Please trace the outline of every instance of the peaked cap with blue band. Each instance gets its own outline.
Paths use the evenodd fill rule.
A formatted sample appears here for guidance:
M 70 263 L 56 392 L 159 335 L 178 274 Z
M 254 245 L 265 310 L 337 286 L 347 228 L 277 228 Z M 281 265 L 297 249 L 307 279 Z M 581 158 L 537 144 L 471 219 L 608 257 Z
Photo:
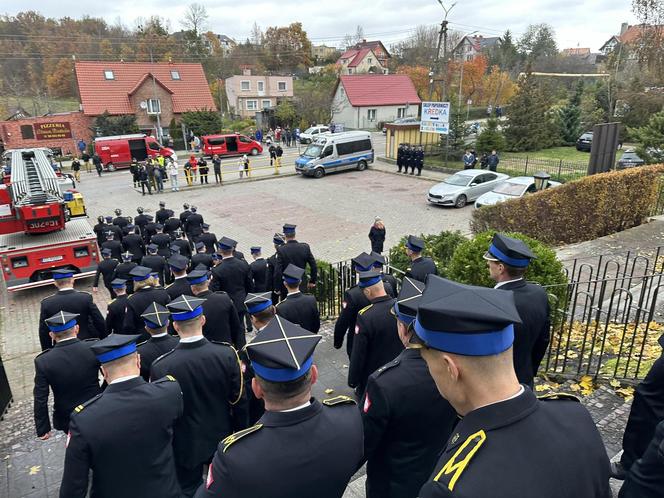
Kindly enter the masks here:
M 273 237 L 273 244 L 279 246 L 284 244 L 285 242 L 284 236 L 283 235 L 279 233 L 275 233 Z
M 260 253 L 262 248 L 259 246 L 252 246 L 250 249 L 251 254 Z
M 45 318 L 45 322 L 51 332 L 56 333 L 63 332 L 72 328 L 77 324 L 77 318 L 80 314 L 70 313 L 65 311 L 61 311 L 56 314 L 46 319 Z
M 141 335 L 112 334 L 101 340 L 94 342 L 90 347 L 100 363 L 107 363 L 136 352 L 136 344 Z
M 167 304 L 167 307 L 171 313 L 171 317 L 173 321 L 186 321 L 198 317 L 203 313 L 203 309 L 201 305 L 205 302 L 205 299 L 186 295 L 182 295 Z
M 134 281 L 142 281 L 147 279 L 150 277 L 152 270 L 151 268 L 143 266 L 135 266 L 129 273 Z
M 131 261 L 133 255 L 131 252 L 127 251 L 121 254 L 122 260 L 126 262 Z
M 182 271 L 186 269 L 190 261 L 186 257 L 181 255 L 178 253 L 170 257 L 167 262 L 169 266 L 177 271 Z
M 284 224 L 282 228 L 284 234 L 294 234 L 296 231 L 296 225 L 292 224 Z
M 415 252 L 421 252 L 425 249 L 425 244 L 424 240 L 420 238 L 413 235 L 409 235 L 407 240 L 406 245 L 409 249 Z
M 208 281 L 208 273 L 207 269 L 198 269 L 198 267 L 185 276 L 189 284 L 193 285 L 202 283 Z
M 141 315 L 147 328 L 156 329 L 162 328 L 167 325 L 170 314 L 167 308 L 158 303 L 152 302 L 144 311 Z
M 409 325 L 415 320 L 418 308 L 425 285 L 423 282 L 405 276 L 402 282 L 401 289 L 393 307 L 393 314 L 402 322 Z
M 64 269 L 57 269 L 52 271 L 52 278 L 55 280 L 70 278 L 72 278 L 74 274 L 74 270 Z
M 381 268 L 385 265 L 386 261 L 386 257 L 374 251 L 372 251 L 370 255 L 374 260 L 373 265 L 373 267 L 377 268 Z
M 125 287 L 126 287 L 126 285 L 127 279 L 117 278 L 113 280 L 110 282 L 111 288 L 118 289 Z
M 221 250 L 227 251 L 233 249 L 237 244 L 238 243 L 234 240 L 224 236 L 218 241 L 218 245 Z
M 507 291 L 461 284 L 430 274 L 417 311 L 417 316 L 413 326 L 417 341 L 432 349 L 468 356 L 486 356 L 498 354 L 512 346 L 514 339 L 514 324 L 520 324 L 521 320 L 516 308 L 512 291 Z
M 504 263 L 510 266 L 518 268 L 524 268 L 528 266 L 530 262 L 535 256 L 529 248 L 523 241 L 498 233 L 496 233 L 488 250 L 484 255 L 484 259 Z
M 295 380 L 306 374 L 310 369 L 313 363 L 313 353 L 322 336 L 310 332 L 295 324 L 277 315 L 251 342 L 246 345 L 246 351 L 256 375 L 266 380 L 274 382 L 287 382 Z
M 359 273 L 359 284 L 358 284 L 360 288 L 366 288 L 377 284 L 382 281 L 382 273 L 374 269 L 371 270 Z
M 268 308 L 273 305 L 271 298 L 271 292 L 264 292 L 260 293 L 251 293 L 247 294 L 247 297 L 244 302 L 248 312 L 252 314 L 258 313 Z
M 359 255 L 352 259 L 352 263 L 353 263 L 356 271 L 361 272 L 370 271 L 373 267 L 375 260 L 376 259 L 365 252 L 359 253 Z
M 302 280 L 305 270 L 291 263 L 290 263 L 282 273 L 282 277 L 285 282 L 289 284 L 298 284 Z
M 102 257 L 103 256 L 109 256 L 109 258 L 112 254 L 112 250 L 107 248 L 105 248 L 101 250 Z

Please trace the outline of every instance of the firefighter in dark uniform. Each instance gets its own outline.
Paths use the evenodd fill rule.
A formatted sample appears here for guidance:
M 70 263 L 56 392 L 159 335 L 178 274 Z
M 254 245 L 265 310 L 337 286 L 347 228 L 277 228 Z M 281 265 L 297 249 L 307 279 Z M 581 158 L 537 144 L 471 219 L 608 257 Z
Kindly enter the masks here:
M 186 277 L 187 269 L 189 262 L 186 258 L 178 254 L 174 254 L 167 262 L 173 279 L 171 284 L 166 287 L 166 289 L 171 301 L 184 294 L 190 295 L 191 293 L 190 285 Z
M 184 226 L 185 223 L 187 219 L 191 214 L 190 206 L 188 203 L 184 203 L 183 206 L 183 211 L 179 214 L 179 218 L 182 226 Z
M 348 375 L 348 385 L 354 389 L 359 397 L 363 395 L 369 375 L 383 365 L 393 360 L 404 348 L 398 334 L 396 322 L 391 313 L 395 300 L 385 293 L 383 281 L 379 272 L 373 270 L 360 273 L 359 286 L 371 303 L 358 313 Z
M 277 249 L 277 263 L 274 282 L 274 286 L 275 291 L 280 290 L 281 298 L 284 299 L 286 295 L 286 290 L 282 283 L 282 272 L 290 263 L 306 270 L 306 266 L 309 265 L 310 274 L 308 284 L 305 276 L 302 281 L 301 289 L 305 292 L 307 288 L 314 288 L 317 280 L 317 267 L 315 259 L 308 244 L 299 242 L 295 239 L 296 235 L 296 225 L 289 224 L 285 224 L 283 228 L 285 239 L 285 243 Z
M 106 249 L 111 251 L 111 258 L 120 261 L 122 252 L 122 245 L 120 239 L 116 239 L 112 231 L 106 231 L 106 241 L 102 244 L 101 249 L 102 250 Z
M 277 249 L 286 242 L 282 234 L 275 233 L 273 237 L 273 241 L 275 253 L 267 258 L 267 284 L 268 290 L 272 292 L 272 302 L 278 302 L 279 294 L 279 288 L 274 286 L 274 280 L 276 272 L 277 260 Z
M 151 242 L 152 238 L 155 234 L 159 233 L 163 230 L 163 226 L 155 221 L 153 221 L 153 217 L 151 215 L 147 215 L 151 218 L 145 226 L 143 235 L 145 243 L 147 244 Z
M 172 216 L 166 220 L 163 224 L 164 228 L 164 233 L 166 233 L 171 237 L 171 241 L 175 239 L 175 232 L 181 228 L 181 223 L 178 217 Z
M 148 338 L 144 330 L 144 325 L 141 314 L 153 301 L 165 306 L 170 301 L 170 297 L 166 290 L 158 286 L 159 285 L 158 278 L 148 267 L 138 266 L 132 270 L 131 274 L 135 291 L 127 300 L 127 306 L 123 329 L 123 334 L 139 334 L 144 340 Z
M 60 496 L 70 498 L 83 498 L 87 495 L 89 474 L 92 470 L 92 497 L 148 497 L 181 498 L 181 491 L 175 475 L 172 436 L 176 420 L 183 415 L 183 397 L 180 386 L 172 376 L 146 383 L 140 376 L 139 359 L 136 350 L 137 336 L 112 335 L 90 346 L 102 365 L 105 380 L 109 384 L 103 393 L 77 406 L 71 417 Z
M 112 298 L 115 298 L 115 294 L 110 284 L 113 279 L 114 270 L 119 263 L 117 259 L 112 258 L 112 251 L 109 249 L 101 249 L 102 259 L 98 264 L 93 285 L 93 292 L 97 292 L 100 276 L 101 276 L 105 287 L 107 288 Z
M 114 211 L 116 215 L 116 217 L 112 220 L 112 224 L 118 226 L 121 230 L 125 228 L 130 222 L 129 221 L 126 217 L 120 216 L 123 214 L 122 213 L 121 209 L 117 208 Z
M 404 153 L 403 155 L 404 149 L 404 144 L 402 143 L 398 145 L 397 152 L 396 163 L 398 168 L 398 172 L 400 173 L 402 169 L 403 163 L 403 159 Z
M 246 397 L 243 392 L 242 368 L 236 352 L 230 345 L 208 341 L 203 335 L 202 328 L 206 320 L 203 314 L 203 299 L 184 295 L 168 304 L 175 329 L 180 336 L 180 342 L 173 350 L 154 361 L 151 368 L 151 379 L 171 375 L 179 380 L 186 403 L 186 411 L 176 424 L 174 431 L 174 450 L 177 476 L 184 496 L 191 497 L 201 482 L 203 466 L 211 462 L 217 442 L 237 430 L 245 428 L 248 423 Z
M 86 292 L 75 291 L 74 284 L 73 271 L 64 269 L 52 270 L 54 284 L 59 291 L 54 294 L 42 300 L 39 321 L 39 337 L 42 350 L 49 349 L 53 346 L 48 327 L 45 320 L 59 312 L 64 311 L 79 315 L 78 322 L 79 326 L 78 337 L 82 340 L 93 338 L 105 338 L 105 326 L 104 319 L 93 300 L 92 295 Z
M 251 385 L 257 396 L 264 399 L 266 411 L 256 425 L 222 440 L 219 444 L 205 482 L 196 493 L 196 498 L 224 497 L 228 498 L 255 497 L 285 498 L 296 497 L 340 498 L 362 461 L 362 424 L 358 409 L 353 400 L 346 396 L 338 396 L 320 402 L 311 396 L 311 389 L 318 376 L 318 369 L 313 363 L 313 352 L 321 336 L 309 332 L 277 316 L 247 346 L 247 352 L 256 375 Z
M 49 420 L 48 408 L 49 388 L 53 393 L 53 428 L 64 432 L 68 431 L 70 414 L 76 406 L 101 393 L 98 379 L 99 363 L 90 349 L 90 342 L 78 340 L 77 314 L 61 311 L 45 320 L 51 337 L 55 343 L 54 348 L 45 350 L 35 358 L 34 411 L 34 417 L 37 436 L 44 441 L 51 436 L 51 424 Z
M 153 301 L 146 309 L 141 316 L 144 321 L 146 331 L 150 337 L 147 341 L 137 344 L 137 349 L 140 356 L 140 373 L 144 380 L 149 381 L 151 366 L 155 359 L 172 350 L 179 343 L 179 338 L 168 333 L 168 329 L 170 313 L 167 308 Z
M 432 473 L 418 494 L 420 498 L 443 497 L 470 497 L 607 498 L 612 496 L 609 484 L 609 460 L 601 437 L 589 413 L 573 395 L 549 394 L 538 399 L 527 386 L 519 384 L 512 359 L 513 324 L 521 322 L 512 292 L 460 284 L 435 276 L 429 276 L 414 323 L 414 340 L 422 345 L 421 353 L 441 394 L 458 413 L 460 420 L 442 451 Z
M 138 266 L 136 263 L 132 262 L 133 257 L 131 253 L 126 252 L 121 255 L 122 259 L 122 262 L 116 266 L 113 276 L 113 279 L 124 279 L 127 283 L 127 294 L 130 295 L 133 293 L 133 285 L 131 277 L 131 272 L 134 268 Z
M 664 496 L 664 472 L 661 471 L 664 467 L 664 418 L 657 426 L 653 437 L 643 454 L 632 466 L 619 493 L 618 498 L 658 498 Z
M 100 247 L 106 240 L 106 225 L 103 216 L 98 216 L 97 220 L 98 222 L 93 228 L 93 232 L 95 233 L 97 238 L 97 242 Z
M 106 223 L 105 227 L 107 232 L 109 231 L 113 233 L 116 240 L 121 240 L 123 235 L 122 228 L 114 223 L 113 225 L 113 220 L 114 220 L 112 216 L 106 216 L 105 219 Z
M 246 313 L 244 302 L 248 293 L 253 292 L 250 267 L 247 262 L 234 257 L 232 253 L 236 242 L 228 237 L 222 237 L 219 244 L 222 255 L 222 261 L 212 271 L 212 282 L 209 288 L 214 291 L 222 290 L 228 293 L 232 300 L 238 312 L 240 322 L 244 327 L 244 317 Z
M 422 238 L 409 235 L 406 244 L 406 253 L 412 262 L 406 271 L 405 276 L 424 282 L 426 282 L 427 275 L 432 274 L 436 275 L 438 274 L 436 266 L 434 262 L 431 258 L 422 256 L 422 252 L 426 246 Z
M 257 246 L 253 246 L 249 249 L 254 260 L 250 264 L 254 292 L 266 292 L 268 289 L 268 263 L 262 256 L 261 251 L 261 247 Z
M 386 257 L 376 252 L 371 251 L 370 257 L 374 258 L 373 268 L 380 272 L 381 272 L 383 281 L 385 285 L 386 292 L 393 297 L 397 297 L 399 291 L 397 279 L 392 275 L 384 272 L 384 266 L 386 262 Z
M 241 324 L 235 307 L 229 295 L 222 291 L 213 292 L 209 290 L 208 272 L 204 270 L 194 270 L 186 276 L 191 289 L 190 294 L 205 300 L 202 305 L 205 322 L 203 326 L 203 336 L 212 341 L 230 343 L 238 352 L 242 349 L 246 342 L 243 328 Z
M 201 224 L 202 233 L 198 236 L 197 241 L 205 243 L 206 251 L 209 255 L 215 253 L 217 245 L 217 236 L 213 233 L 209 232 L 210 225 L 206 223 Z
M 291 263 L 283 272 L 283 278 L 284 284 L 287 290 L 287 295 L 286 299 L 277 304 L 277 314 L 311 332 L 318 333 L 320 326 L 320 315 L 317 304 L 316 299 L 313 295 L 301 293 L 300 288 L 301 280 L 304 274 L 304 269 L 297 267 Z
M 355 334 L 355 328 L 357 316 L 360 310 L 371 304 L 360 287 L 357 284 L 345 291 L 341 307 L 341 310 L 334 327 L 334 340 L 333 344 L 335 349 L 340 349 L 343 344 L 344 338 L 346 338 L 346 348 L 349 359 L 351 356 L 353 341 Z M 374 259 L 364 252 L 352 259 L 353 267 L 356 273 L 370 271 L 373 265 Z
M 420 144 L 416 149 L 415 154 L 415 166 L 417 169 L 417 176 L 421 176 L 421 172 L 423 168 L 424 162 L 424 152 L 423 148 Z
M 404 144 L 403 154 L 403 158 L 402 160 L 404 168 L 403 174 L 408 174 L 408 171 L 412 164 L 411 160 L 412 160 L 410 144 Z
M 391 362 L 384 365 L 369 376 L 364 397 L 361 401 L 361 411 L 364 427 L 364 456 L 367 462 L 366 497 L 371 498 L 390 498 L 415 497 L 429 476 L 437 460 L 441 445 L 448 440 L 457 419 L 456 413 L 449 403 L 441 397 L 420 353 L 420 346 L 410 342 L 413 332 L 411 325 L 415 320 L 418 304 L 425 284 L 405 277 L 402 289 L 393 307 L 392 311 L 397 320 L 399 338 L 406 348 Z M 414 431 L 412 424 L 416 419 L 418 430 Z
M 170 209 L 166 209 L 166 205 L 165 201 L 159 201 L 159 208 L 155 214 L 155 220 L 160 224 L 164 225 L 167 220 L 173 216 L 174 216 L 174 212 Z
M 158 275 L 160 285 L 165 286 L 166 259 L 164 257 L 157 254 L 158 246 L 154 244 L 149 244 L 147 247 L 147 255 L 142 258 L 140 265 L 151 269 L 153 273 Z
M 122 241 L 123 251 L 132 253 L 132 261 L 138 264 L 145 255 L 145 244 L 142 236 L 138 233 L 138 229 L 134 225 L 130 224 L 125 227 L 126 229 L 131 231 L 123 237 Z
M 108 305 L 105 321 L 106 327 L 106 335 L 114 333 L 123 333 L 124 318 L 126 313 L 127 301 L 128 296 L 126 292 L 127 288 L 127 280 L 122 278 L 115 278 L 111 284 L 117 297 L 110 301 Z
M 171 246 L 176 245 L 179 249 L 180 255 L 181 255 L 189 260 L 192 256 L 191 247 L 188 240 L 187 242 L 184 232 L 180 230 L 175 231 L 176 239 L 172 241 Z
M 203 217 L 197 211 L 196 206 L 191 206 L 191 213 L 186 219 L 184 226 L 185 231 L 190 242 L 193 245 L 199 236 L 202 232 L 202 225 L 204 221 Z
M 150 238 L 150 243 L 158 246 L 157 254 L 163 257 L 168 258 L 170 255 L 170 250 L 169 248 L 172 242 L 170 235 L 166 233 L 164 233 L 162 225 L 157 225 L 158 231 Z
M 490 276 L 496 283 L 495 288 L 513 291 L 516 305 L 522 323 L 515 325 L 515 334 L 513 352 L 515 370 L 520 383 L 528 385 L 532 388 L 534 379 L 550 341 L 550 325 L 548 297 L 546 291 L 539 285 L 526 282 L 524 275 L 531 260 L 535 256 L 523 241 L 498 233 L 494 235 L 491 245 L 483 257 L 487 262 Z
M 206 252 L 206 245 L 200 241 L 195 243 L 196 254 L 192 255 L 190 262 L 190 267 L 192 270 L 198 267 L 199 265 L 203 265 L 208 271 L 212 266 L 212 256 Z
M 139 233 L 143 236 L 145 231 L 145 227 L 150 220 L 150 216 L 144 213 L 144 208 L 139 206 L 137 209 L 137 216 L 133 219 L 135 226 L 139 228 Z

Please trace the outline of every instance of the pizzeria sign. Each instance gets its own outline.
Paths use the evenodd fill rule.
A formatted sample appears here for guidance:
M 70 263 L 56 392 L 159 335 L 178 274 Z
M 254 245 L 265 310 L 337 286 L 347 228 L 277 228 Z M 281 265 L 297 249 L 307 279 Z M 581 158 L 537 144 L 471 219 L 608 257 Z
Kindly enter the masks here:
M 34 126 L 35 138 L 38 140 L 45 140 L 68 139 L 72 138 L 71 127 L 69 122 L 46 122 L 44 123 L 37 123 L 32 126 Z

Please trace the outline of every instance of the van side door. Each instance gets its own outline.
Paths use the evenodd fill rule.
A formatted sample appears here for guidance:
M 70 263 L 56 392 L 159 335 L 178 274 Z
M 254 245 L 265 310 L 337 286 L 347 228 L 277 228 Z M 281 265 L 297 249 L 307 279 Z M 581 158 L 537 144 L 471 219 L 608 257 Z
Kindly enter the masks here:
M 330 170 L 336 170 L 338 165 L 334 160 L 333 162 L 334 156 L 334 144 L 327 144 L 323 149 L 320 155 L 320 163 L 325 169 Z

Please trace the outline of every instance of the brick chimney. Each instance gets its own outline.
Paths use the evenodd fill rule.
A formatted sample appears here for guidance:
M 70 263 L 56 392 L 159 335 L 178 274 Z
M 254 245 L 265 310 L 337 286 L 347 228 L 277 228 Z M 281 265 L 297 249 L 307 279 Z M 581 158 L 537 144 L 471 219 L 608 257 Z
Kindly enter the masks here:
M 620 32 L 620 36 L 624 35 L 627 30 L 628 30 L 629 26 L 629 24 L 625 22 L 621 24 Z
M 242 72 L 243 74 L 243 76 L 251 76 L 251 69 L 249 68 L 244 68 Z

